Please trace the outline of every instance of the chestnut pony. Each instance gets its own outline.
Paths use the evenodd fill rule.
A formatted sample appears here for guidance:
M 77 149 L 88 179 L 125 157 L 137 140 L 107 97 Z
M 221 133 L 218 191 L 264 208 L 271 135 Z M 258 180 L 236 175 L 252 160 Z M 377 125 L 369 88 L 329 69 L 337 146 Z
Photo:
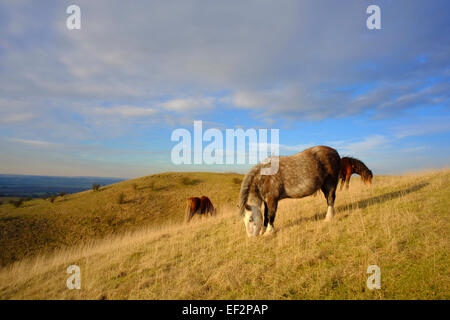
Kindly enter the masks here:
M 373 176 L 372 171 L 368 169 L 366 165 L 361 161 L 355 158 L 349 157 L 343 157 L 341 160 L 341 168 L 339 176 L 341 180 L 340 190 L 342 190 L 345 183 L 347 190 L 349 187 L 349 183 L 351 175 L 355 173 L 361 176 L 362 180 L 365 184 L 371 184 Z
M 209 198 L 205 196 L 200 197 L 202 198 L 194 197 L 188 198 L 186 203 L 185 216 L 185 222 L 189 222 L 195 214 L 208 215 L 206 214 L 214 215 L 216 212 L 216 210 L 212 204 Z

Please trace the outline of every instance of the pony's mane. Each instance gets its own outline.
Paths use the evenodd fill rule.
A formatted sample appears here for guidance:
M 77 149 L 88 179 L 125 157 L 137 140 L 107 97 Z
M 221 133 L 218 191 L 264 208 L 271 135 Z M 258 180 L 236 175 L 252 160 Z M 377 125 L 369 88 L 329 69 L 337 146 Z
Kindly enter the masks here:
M 260 165 L 256 165 L 247 173 L 241 185 L 240 193 L 239 212 L 241 217 L 244 216 L 245 204 L 247 203 L 249 196 L 254 177 L 258 173 L 260 169 Z
M 372 172 L 363 162 L 358 159 L 351 157 L 343 157 L 341 161 L 345 159 L 347 159 L 354 167 L 357 174 L 361 175 L 362 179 L 365 181 L 367 180 L 369 176 L 372 176 Z

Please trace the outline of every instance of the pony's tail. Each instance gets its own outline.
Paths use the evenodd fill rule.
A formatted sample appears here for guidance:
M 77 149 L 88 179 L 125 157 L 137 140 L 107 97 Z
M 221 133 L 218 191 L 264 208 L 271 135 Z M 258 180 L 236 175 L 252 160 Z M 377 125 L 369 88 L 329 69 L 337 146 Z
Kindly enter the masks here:
M 240 192 L 239 213 L 242 218 L 244 216 L 245 206 L 248 200 L 251 186 L 253 182 L 253 180 L 259 168 L 258 166 L 255 166 L 247 173 L 242 182 Z

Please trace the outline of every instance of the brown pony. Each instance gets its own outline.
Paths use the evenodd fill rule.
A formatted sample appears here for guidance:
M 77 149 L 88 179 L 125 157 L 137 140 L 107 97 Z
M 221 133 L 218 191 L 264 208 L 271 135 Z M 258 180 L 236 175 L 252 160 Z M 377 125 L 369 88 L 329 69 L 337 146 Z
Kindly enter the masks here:
M 215 214 L 216 210 L 212 204 L 209 198 L 205 196 L 200 197 L 202 198 L 194 197 L 188 198 L 186 203 L 185 216 L 185 222 L 189 222 L 194 215 L 197 214 L 205 215 L 210 214 L 211 216 Z
M 322 191 L 327 202 L 328 208 L 325 220 L 329 221 L 333 218 L 334 210 L 335 193 L 338 182 L 341 163 L 340 157 L 337 151 L 327 146 L 316 146 L 290 156 L 273 157 L 254 166 L 246 175 L 242 183 L 240 191 L 240 214 L 243 219 L 249 237 L 261 234 L 270 234 L 274 232 L 274 222 L 278 201 L 287 198 L 302 198 L 313 194 L 318 190 Z M 273 165 L 274 162 L 277 170 L 268 174 L 266 168 Z M 264 216 L 261 214 L 261 204 L 264 203 Z
M 361 176 L 362 180 L 365 184 L 371 184 L 373 176 L 372 171 L 368 169 L 366 165 L 361 161 L 357 159 L 350 157 L 343 157 L 341 160 L 341 168 L 339 177 L 341 181 L 340 189 L 341 191 L 345 183 L 347 190 L 349 187 L 349 183 L 351 175 L 355 173 Z

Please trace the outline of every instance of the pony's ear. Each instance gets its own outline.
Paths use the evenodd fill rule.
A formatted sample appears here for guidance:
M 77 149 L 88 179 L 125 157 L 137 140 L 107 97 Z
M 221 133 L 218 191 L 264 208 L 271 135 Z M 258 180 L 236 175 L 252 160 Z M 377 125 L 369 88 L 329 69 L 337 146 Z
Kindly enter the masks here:
M 245 209 L 249 211 L 251 211 L 251 206 L 247 204 L 245 204 Z

